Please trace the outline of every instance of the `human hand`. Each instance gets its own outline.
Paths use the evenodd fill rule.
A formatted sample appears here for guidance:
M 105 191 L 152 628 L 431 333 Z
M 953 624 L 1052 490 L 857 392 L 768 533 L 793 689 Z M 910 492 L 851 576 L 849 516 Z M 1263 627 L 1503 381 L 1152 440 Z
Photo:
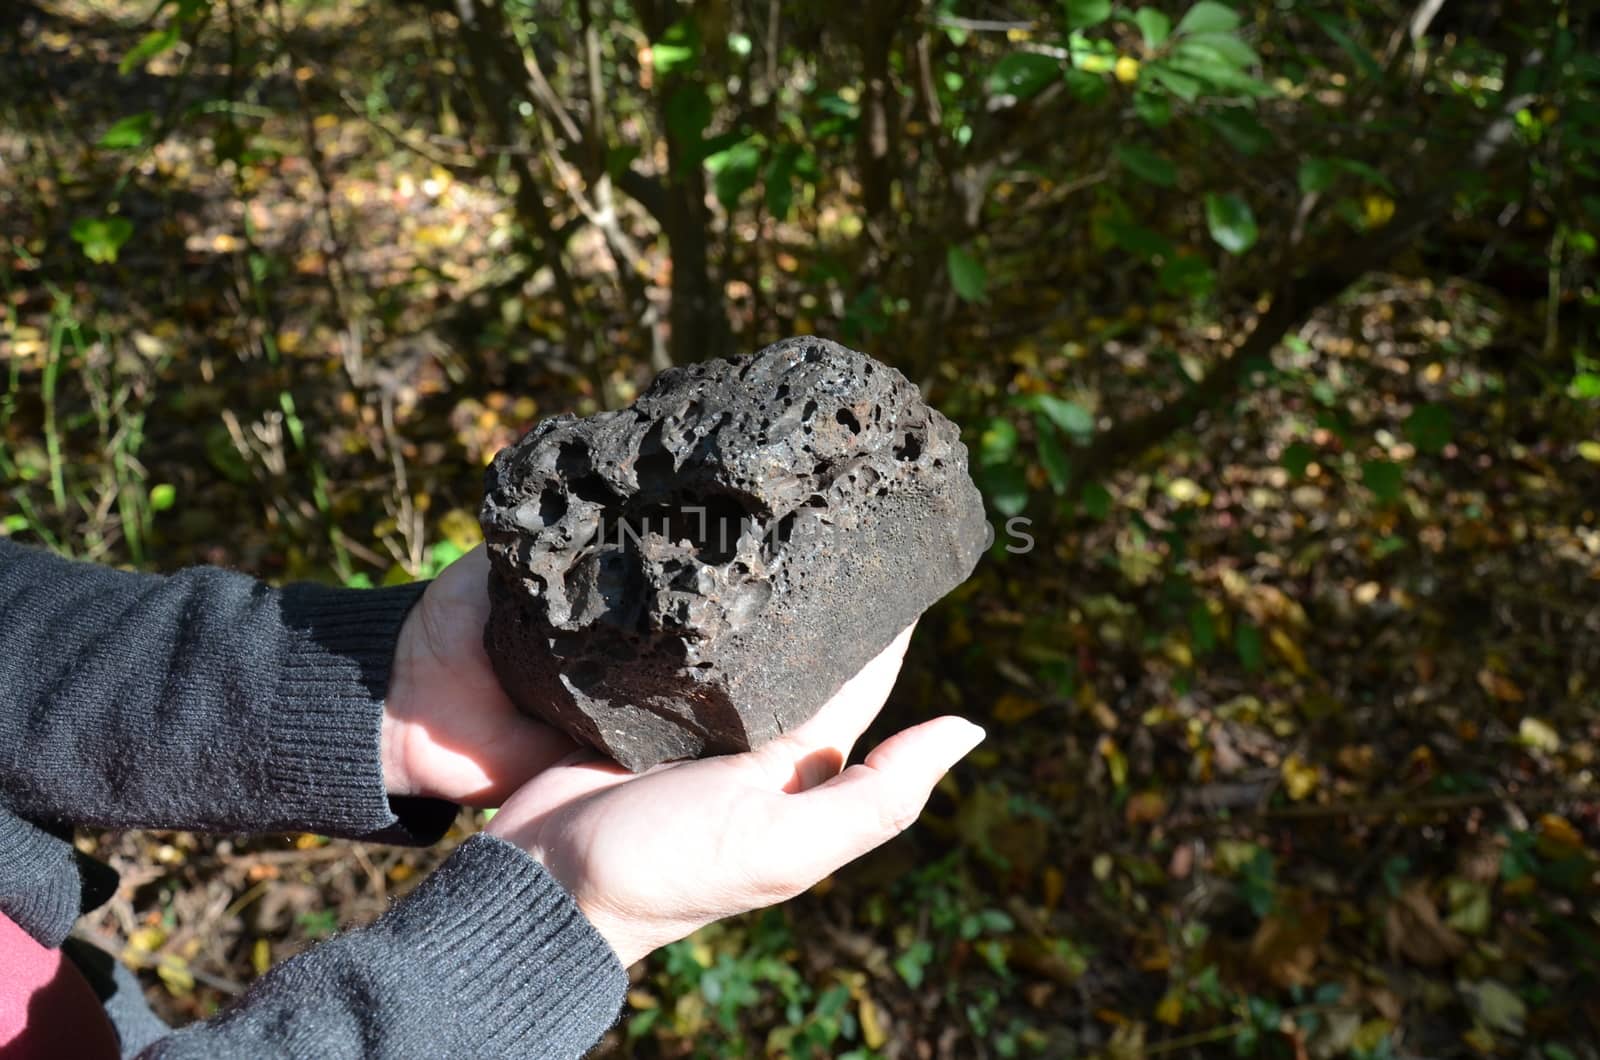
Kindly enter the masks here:
M 792 898 L 843 865 L 895 836 L 916 820 L 939 778 L 985 736 L 980 728 L 957 717 L 942 717 L 905 730 L 882 743 L 860 764 L 839 772 L 854 743 L 875 717 L 894 682 L 910 635 L 909 628 L 800 729 L 749 753 L 671 764 L 634 776 L 595 752 L 581 750 L 541 773 L 506 802 L 486 830 L 524 848 L 562 883 L 625 966 L 713 921 Z
M 495 806 L 543 769 L 571 754 L 578 746 L 561 732 L 519 712 L 502 690 L 483 647 L 483 633 L 489 610 L 487 587 L 489 560 L 481 545 L 451 565 L 430 584 L 404 621 L 397 642 L 381 733 L 381 751 L 387 791 L 395 795 L 424 795 L 481 806 Z

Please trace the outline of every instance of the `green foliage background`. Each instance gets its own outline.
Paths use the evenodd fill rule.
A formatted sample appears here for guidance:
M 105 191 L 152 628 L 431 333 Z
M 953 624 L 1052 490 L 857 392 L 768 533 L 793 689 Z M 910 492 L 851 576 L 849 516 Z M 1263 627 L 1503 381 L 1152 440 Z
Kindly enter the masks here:
M 605 1048 L 619 1055 L 1595 1057 L 1600 1033 L 1600 816 L 1593 778 L 1600 718 L 1600 349 L 1596 349 L 1600 88 L 1595 12 L 1575 2 L 1060 3 L 441 0 L 21 0 L 0 13 L 0 533 L 95 560 L 152 569 L 215 561 L 263 575 L 366 585 L 428 576 L 475 543 L 479 474 L 490 455 L 544 415 L 625 405 L 656 370 L 810 331 L 839 338 L 896 365 L 962 425 L 998 536 L 978 575 L 926 618 L 883 729 L 951 709 L 987 724 L 989 743 L 947 781 L 914 832 L 787 907 L 711 929 L 640 966 L 626 1019 Z M 341 845 L 101 835 L 82 840 L 139 878 L 90 928 L 146 975 L 153 998 L 174 1019 L 207 1014 L 281 957 L 375 911 L 438 856 Z

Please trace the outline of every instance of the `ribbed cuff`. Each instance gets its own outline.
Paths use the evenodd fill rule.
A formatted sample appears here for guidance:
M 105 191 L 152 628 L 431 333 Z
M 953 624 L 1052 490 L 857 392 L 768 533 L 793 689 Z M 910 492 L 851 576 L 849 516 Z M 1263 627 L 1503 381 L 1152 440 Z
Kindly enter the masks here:
M 276 807 L 286 826 L 330 835 L 414 844 L 434 843 L 444 834 L 456 814 L 454 804 L 428 799 L 390 799 L 385 790 L 381 757 L 381 723 L 396 641 L 405 617 L 426 587 L 426 583 L 371 590 L 338 589 L 312 584 L 294 584 L 282 590 L 281 611 L 288 641 L 274 705 L 267 769 Z
M 469 1044 L 473 1056 L 582 1057 L 618 1018 L 628 985 L 628 975 L 610 946 L 581 913 L 572 897 L 530 855 L 502 840 L 481 833 L 468 839 L 425 881 L 381 920 L 430 971 L 430 990 L 449 1000 L 448 1010 L 459 1015 L 455 1040 Z
M 67 936 L 83 908 L 84 882 L 80 872 L 80 858 L 72 844 L 0 808 L 0 910 L 44 947 L 57 948 Z

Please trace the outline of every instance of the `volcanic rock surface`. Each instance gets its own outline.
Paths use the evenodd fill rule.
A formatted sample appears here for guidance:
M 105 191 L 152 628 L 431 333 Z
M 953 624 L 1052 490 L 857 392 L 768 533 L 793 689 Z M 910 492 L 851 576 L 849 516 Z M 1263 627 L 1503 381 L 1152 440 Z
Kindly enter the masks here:
M 899 371 L 824 339 L 798 337 L 745 357 L 664 371 L 630 408 L 580 419 L 566 415 L 547 420 L 498 454 L 488 471 L 481 517 L 492 565 L 486 646 L 498 676 L 517 705 L 639 772 L 665 760 L 748 750 L 799 726 L 927 607 L 970 575 L 986 543 L 987 525 L 958 432 Z

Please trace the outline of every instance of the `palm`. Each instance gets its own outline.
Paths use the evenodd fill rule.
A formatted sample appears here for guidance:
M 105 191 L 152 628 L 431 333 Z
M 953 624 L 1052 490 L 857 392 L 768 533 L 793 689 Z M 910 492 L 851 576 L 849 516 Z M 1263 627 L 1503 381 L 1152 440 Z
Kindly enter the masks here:
M 915 819 L 936 778 L 982 734 L 957 718 L 938 719 L 895 736 L 872 752 L 863 764 L 838 773 L 855 742 L 875 717 L 895 679 L 910 630 L 841 689 L 814 719 L 791 734 L 746 754 L 669 764 L 635 777 L 593 752 L 579 751 L 540 774 L 505 804 L 488 829 L 528 850 L 571 892 L 590 921 L 610 941 L 625 964 L 720 917 L 785 900 L 896 833 Z
M 574 743 L 559 732 L 520 713 L 506 696 L 493 672 L 481 640 L 489 609 L 486 588 L 489 561 L 481 546 L 451 565 L 430 585 L 405 622 L 398 641 L 384 723 L 385 769 L 391 793 L 428 795 L 476 805 L 496 805 L 522 784 L 574 750 Z

